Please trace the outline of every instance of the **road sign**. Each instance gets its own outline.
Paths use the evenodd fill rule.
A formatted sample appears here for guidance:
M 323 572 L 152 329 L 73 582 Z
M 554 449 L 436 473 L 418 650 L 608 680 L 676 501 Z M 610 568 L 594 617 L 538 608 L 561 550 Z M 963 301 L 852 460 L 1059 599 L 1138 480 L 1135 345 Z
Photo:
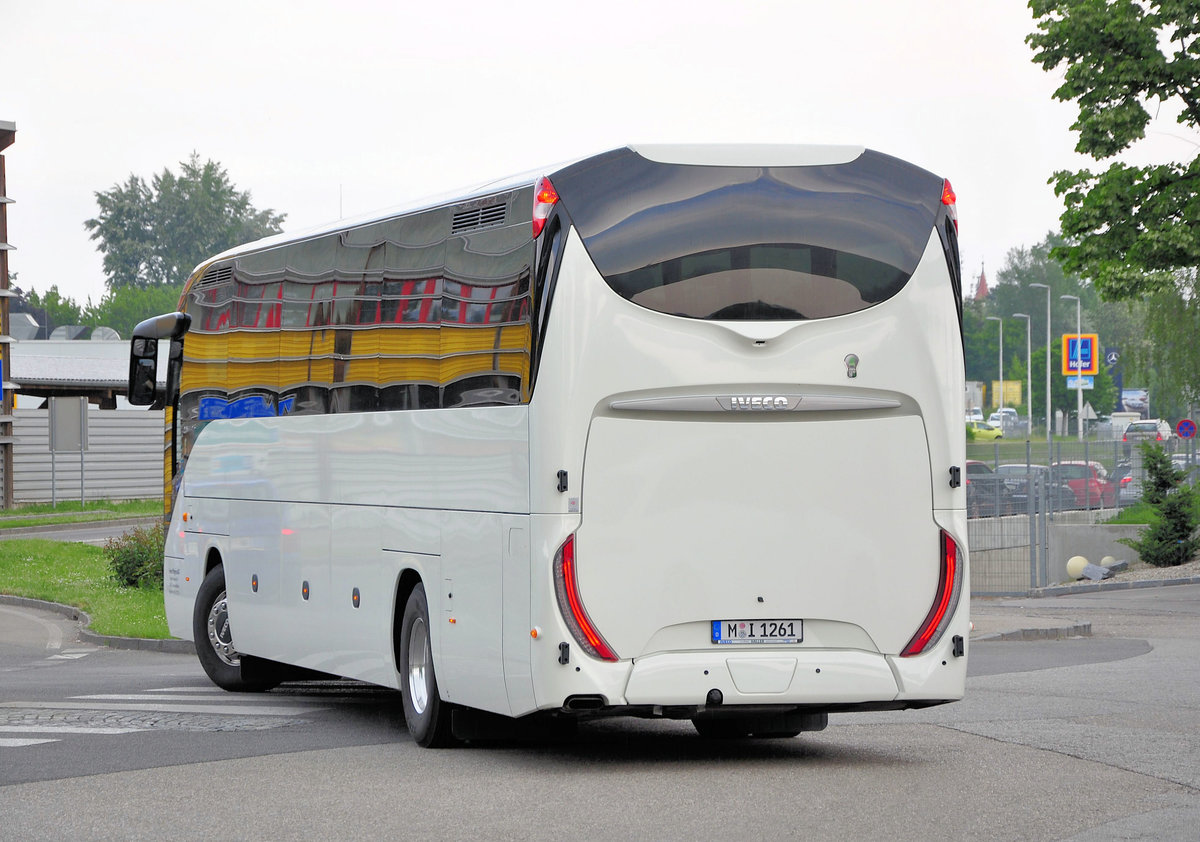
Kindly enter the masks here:
M 1093 375 L 1098 374 L 1101 357 L 1097 334 L 1063 334 L 1062 339 L 1063 356 L 1062 361 L 1062 375 Z
M 1177 433 L 1181 438 L 1188 439 L 1192 438 L 1196 435 L 1197 429 L 1196 423 L 1189 419 L 1182 419 L 1177 426 Z
M 1094 376 L 1082 376 L 1078 377 L 1072 376 L 1067 376 L 1067 387 L 1068 391 L 1073 391 L 1078 389 L 1089 390 L 1094 388 Z

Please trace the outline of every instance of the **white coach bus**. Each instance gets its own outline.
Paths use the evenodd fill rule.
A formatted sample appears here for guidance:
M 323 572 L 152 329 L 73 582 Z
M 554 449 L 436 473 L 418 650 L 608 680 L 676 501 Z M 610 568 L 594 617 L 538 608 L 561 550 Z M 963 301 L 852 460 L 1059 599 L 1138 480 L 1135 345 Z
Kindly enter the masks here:
M 412 737 L 424 747 L 452 742 L 478 716 L 565 718 L 625 715 L 690 719 L 702 736 L 782 736 L 825 727 L 829 712 L 918 708 L 962 698 L 968 629 L 960 278 L 955 198 L 948 182 L 922 169 L 861 147 L 633 146 L 379 216 L 235 248 L 201 264 L 185 286 L 180 312 L 143 321 L 132 340 L 130 399 L 168 407 L 165 596 L 171 634 L 194 641 L 208 676 L 226 690 L 263 690 L 303 669 L 399 688 Z M 153 381 L 158 345 L 171 354 L 165 393 Z

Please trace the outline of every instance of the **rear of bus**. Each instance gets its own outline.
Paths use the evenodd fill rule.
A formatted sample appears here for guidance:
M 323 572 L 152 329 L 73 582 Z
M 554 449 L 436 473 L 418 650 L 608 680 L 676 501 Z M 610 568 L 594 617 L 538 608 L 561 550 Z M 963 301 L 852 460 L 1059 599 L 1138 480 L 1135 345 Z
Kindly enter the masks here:
M 534 635 L 531 678 L 538 706 L 599 715 L 618 713 L 692 718 L 702 733 L 787 733 L 823 727 L 827 712 L 921 707 L 962 698 L 968 618 L 964 466 L 961 305 L 954 196 L 947 181 L 917 167 L 872 151 L 845 147 L 635 147 L 604 154 L 551 173 L 538 187 L 540 237 L 538 361 L 530 412 L 533 555 L 553 562 L 533 583 Z

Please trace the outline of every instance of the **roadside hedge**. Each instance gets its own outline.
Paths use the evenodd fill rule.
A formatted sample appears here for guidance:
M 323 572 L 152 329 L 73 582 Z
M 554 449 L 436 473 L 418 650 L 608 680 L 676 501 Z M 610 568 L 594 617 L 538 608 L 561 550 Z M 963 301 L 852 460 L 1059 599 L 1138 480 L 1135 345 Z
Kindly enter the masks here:
M 102 548 L 115 577 L 120 584 L 127 587 L 143 587 L 161 589 L 163 582 L 163 551 L 165 540 L 164 526 L 160 523 L 153 526 L 135 528 L 116 538 L 109 538 Z

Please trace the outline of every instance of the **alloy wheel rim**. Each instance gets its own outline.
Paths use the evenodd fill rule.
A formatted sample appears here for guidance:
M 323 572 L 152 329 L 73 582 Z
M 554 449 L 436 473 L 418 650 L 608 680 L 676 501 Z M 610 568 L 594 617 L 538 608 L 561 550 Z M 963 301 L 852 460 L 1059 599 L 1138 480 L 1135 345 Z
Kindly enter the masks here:
M 418 617 L 413 623 L 410 632 L 408 650 L 408 685 L 410 701 L 415 714 L 423 715 L 429 703 L 428 671 L 430 664 L 430 652 L 428 631 L 424 619 Z
M 207 621 L 208 636 L 211 647 L 217 656 L 224 664 L 235 667 L 240 665 L 240 655 L 233 645 L 228 615 L 226 592 L 222 591 L 214 602 L 210 609 Z

